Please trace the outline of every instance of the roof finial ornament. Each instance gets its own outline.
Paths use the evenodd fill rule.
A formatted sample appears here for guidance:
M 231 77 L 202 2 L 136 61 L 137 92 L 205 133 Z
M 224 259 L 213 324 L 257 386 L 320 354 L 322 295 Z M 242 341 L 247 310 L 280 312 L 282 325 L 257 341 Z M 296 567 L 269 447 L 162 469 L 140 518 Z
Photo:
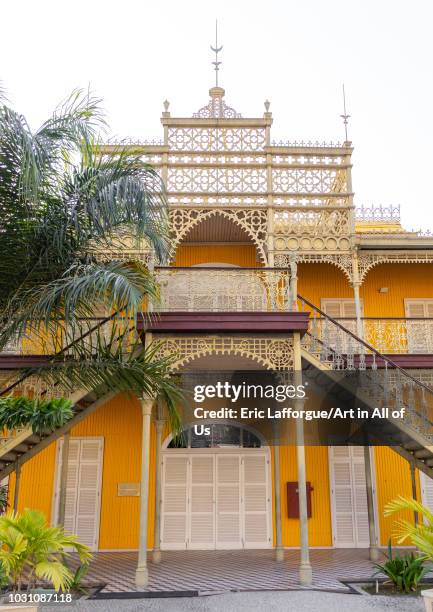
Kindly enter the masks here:
M 343 122 L 345 130 L 345 144 L 349 143 L 348 134 L 348 121 L 351 115 L 347 114 L 346 105 L 345 87 L 344 82 L 342 86 L 343 96 L 343 108 L 344 112 L 340 116 L 343 120 Z
M 216 60 L 211 63 L 216 67 L 214 68 L 215 72 L 215 84 L 217 88 L 218 86 L 218 78 L 219 66 L 220 66 L 222 62 L 218 60 L 218 55 L 221 50 L 222 50 L 223 46 L 218 47 L 218 22 L 216 19 L 215 38 L 215 46 L 214 48 L 211 44 L 211 49 L 215 54 L 215 59 Z

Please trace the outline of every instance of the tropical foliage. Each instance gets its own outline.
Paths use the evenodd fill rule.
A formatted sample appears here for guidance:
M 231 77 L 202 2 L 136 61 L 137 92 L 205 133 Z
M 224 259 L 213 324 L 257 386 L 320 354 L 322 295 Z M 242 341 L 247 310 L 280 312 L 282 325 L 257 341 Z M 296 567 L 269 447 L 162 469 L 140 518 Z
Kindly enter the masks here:
M 378 571 L 376 574 L 381 573 L 385 574 L 398 591 L 408 593 L 416 590 L 419 584 L 426 573 L 427 569 L 424 565 L 424 559 L 420 556 L 416 556 L 412 553 L 401 556 L 397 553 L 393 555 L 392 551 L 391 542 L 388 543 L 388 553 L 386 562 L 382 564 L 374 564 Z
M 11 430 L 22 427 L 28 426 L 32 427 L 33 432 L 38 433 L 54 430 L 63 425 L 72 417 L 73 413 L 72 402 L 63 398 L 48 399 L 44 400 L 38 399 L 34 400 L 24 397 L 19 397 L 10 396 L 6 397 L 0 397 L 0 429 L 6 429 Z
M 0 540 L 2 544 L 0 551 L 0 562 L 13 589 L 21 590 L 24 584 L 29 588 L 34 588 L 38 582 L 47 581 L 57 590 L 67 590 L 72 582 L 74 577 L 63 559 L 70 554 L 64 550 L 71 547 L 78 553 L 81 563 L 88 563 L 91 559 L 91 554 L 87 546 L 79 543 L 75 536 L 66 535 L 62 527 L 51 527 L 47 525 L 43 513 L 39 511 L 26 509 L 21 515 L 8 514 L 0 517 Z
M 119 258 L 117 254 L 126 244 L 148 248 L 163 262 L 169 253 L 168 216 L 164 188 L 157 173 L 137 156 L 120 149 L 108 156 L 97 142 L 106 127 L 99 100 L 78 91 L 72 94 L 38 130 L 32 130 L 23 116 L 0 101 L 0 213 L 2 224 L 0 243 L 0 351 L 9 343 L 25 339 L 57 356 L 38 368 L 23 372 L 45 378 L 52 384 L 72 386 L 93 390 L 102 383 L 106 391 L 120 389 L 165 396 L 170 409 L 177 397 L 176 388 L 169 378 L 167 360 L 159 359 L 157 364 L 150 363 L 152 351 L 141 352 L 136 345 L 119 340 L 119 336 L 125 339 L 148 297 L 157 298 L 157 288 L 153 275 L 142 262 L 133 257 Z
M 410 511 L 418 513 L 420 519 L 416 525 L 405 519 L 397 519 L 395 533 L 398 544 L 402 544 L 409 540 L 412 545 L 416 547 L 421 551 L 423 558 L 433 561 L 433 513 L 425 506 L 414 499 L 399 496 L 385 506 L 384 515 L 389 516 L 400 511 Z

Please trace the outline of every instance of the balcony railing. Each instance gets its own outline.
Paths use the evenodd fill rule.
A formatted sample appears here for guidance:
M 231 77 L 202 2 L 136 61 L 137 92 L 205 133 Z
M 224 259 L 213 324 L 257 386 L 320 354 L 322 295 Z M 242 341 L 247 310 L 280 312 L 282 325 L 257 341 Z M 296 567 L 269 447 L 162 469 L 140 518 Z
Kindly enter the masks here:
M 199 267 L 195 268 L 158 268 L 156 272 L 160 287 L 160 302 L 157 306 L 157 310 L 164 311 L 200 311 L 231 312 L 238 311 L 245 312 L 288 311 L 290 303 L 290 274 L 288 270 L 277 269 L 214 267 Z
M 381 353 L 388 354 L 424 354 L 433 353 L 433 318 L 373 318 L 367 317 L 362 319 L 363 339 Z M 350 341 L 347 334 L 335 327 L 328 324 L 326 319 L 315 318 L 314 324 L 317 328 L 318 336 L 343 353 L 350 352 L 347 345 Z M 353 333 L 357 334 L 356 318 L 337 318 L 336 321 Z

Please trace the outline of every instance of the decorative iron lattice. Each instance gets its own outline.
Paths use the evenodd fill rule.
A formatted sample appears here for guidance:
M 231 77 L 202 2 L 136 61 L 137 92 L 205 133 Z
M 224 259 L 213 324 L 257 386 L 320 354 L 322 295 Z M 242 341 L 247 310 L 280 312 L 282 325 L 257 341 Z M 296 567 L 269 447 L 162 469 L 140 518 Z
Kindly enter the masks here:
M 157 278 L 160 284 L 160 303 L 157 308 L 163 311 L 254 311 L 260 312 L 273 311 L 289 311 L 294 300 L 290 300 L 290 273 L 286 271 L 259 269 L 255 270 L 247 269 L 211 269 L 207 268 L 177 269 L 158 269 Z
M 239 128 L 205 127 L 170 127 L 168 130 L 168 144 L 171 150 L 176 151 L 184 151 L 188 152 L 193 151 L 199 152 L 222 151 L 264 151 L 266 143 L 266 133 L 265 128 L 252 128 L 247 127 Z
M 306 170 L 297 168 L 293 169 L 287 168 L 274 168 L 272 172 L 273 188 L 273 192 L 292 193 L 336 193 L 345 192 L 347 189 L 346 173 L 340 170 L 328 169 L 324 168 L 318 169 L 311 169 Z
M 377 265 L 385 263 L 420 263 L 433 264 L 433 252 L 423 253 L 416 253 L 408 251 L 407 253 L 394 253 L 392 252 L 385 254 L 361 253 L 358 258 L 359 274 L 361 282 L 363 282 L 368 272 Z
M 235 355 L 250 359 L 268 369 L 279 370 L 293 370 L 294 366 L 293 349 L 293 339 L 289 337 L 225 336 L 202 336 L 198 337 L 188 336 L 159 336 L 154 341 L 159 348 L 155 357 L 175 357 L 171 369 L 176 370 L 201 357 L 212 355 Z
M 296 259 L 298 263 L 328 263 L 336 266 L 342 271 L 350 282 L 352 282 L 352 258 L 351 254 L 328 254 L 320 253 L 316 254 L 298 253 Z M 289 268 L 291 260 L 292 254 L 284 254 L 276 253 L 274 256 L 274 263 L 276 267 Z
M 219 119 L 223 118 L 230 119 L 241 118 L 242 115 L 226 104 L 222 96 L 212 96 L 209 101 L 207 105 L 199 109 L 199 111 L 193 114 L 193 118 L 207 119 L 212 118 Z
M 371 206 L 362 206 L 356 208 L 356 219 L 360 221 L 369 222 L 391 222 L 400 223 L 400 206 L 391 206 L 373 205 Z
M 328 211 L 324 210 L 318 211 L 277 211 L 274 215 L 274 230 L 276 234 L 282 234 L 286 235 L 293 234 L 308 234 L 316 237 L 337 236 L 349 235 L 350 231 L 350 223 L 349 210 L 334 210 Z
M 232 221 L 243 229 L 256 245 L 258 253 L 264 263 L 266 263 L 267 259 L 265 248 L 267 229 L 267 211 L 260 209 L 219 209 L 215 208 L 209 209 L 182 209 L 170 209 L 170 220 L 173 233 L 173 251 L 182 239 L 184 239 L 190 230 L 204 220 L 220 215 Z
M 168 167 L 167 188 L 169 192 L 185 192 L 189 193 L 200 192 L 255 193 L 265 193 L 267 186 L 267 177 L 266 168 L 245 168 L 209 167 L 205 168 L 189 167 L 185 168 L 173 167 Z

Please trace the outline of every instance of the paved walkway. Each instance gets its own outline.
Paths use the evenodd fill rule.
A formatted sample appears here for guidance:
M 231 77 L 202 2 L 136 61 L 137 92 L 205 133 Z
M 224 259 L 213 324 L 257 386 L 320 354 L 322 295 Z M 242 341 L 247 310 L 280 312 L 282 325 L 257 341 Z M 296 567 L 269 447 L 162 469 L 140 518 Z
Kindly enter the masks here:
M 249 550 L 247 551 L 177 551 L 163 552 L 161 564 L 155 565 L 149 561 L 149 571 L 150 577 L 148 591 L 155 592 L 173 591 L 178 592 L 195 591 L 201 594 L 234 591 L 249 591 L 299 589 L 298 576 L 299 550 L 286 551 L 284 562 L 275 562 L 274 550 Z M 374 571 L 366 549 L 311 550 L 311 560 L 313 568 L 313 589 L 326 590 L 349 594 L 352 590 L 344 582 L 370 579 Z M 137 553 L 133 552 L 96 553 L 88 575 L 89 583 L 107 584 L 101 593 L 137 592 L 134 582 L 135 571 L 137 563 Z
M 81 600 L 65 606 L 57 604 L 52 606 L 43 606 L 40 612 L 69 612 L 73 611 L 106 612 L 137 612 L 141 611 L 158 612 L 307 612 L 341 612 L 350 608 L 350 612 L 422 612 L 424 609 L 421 597 L 395 597 L 351 595 L 346 594 L 308 591 L 302 591 L 237 593 L 190 598 L 123 600 L 91 601 L 87 600 Z

